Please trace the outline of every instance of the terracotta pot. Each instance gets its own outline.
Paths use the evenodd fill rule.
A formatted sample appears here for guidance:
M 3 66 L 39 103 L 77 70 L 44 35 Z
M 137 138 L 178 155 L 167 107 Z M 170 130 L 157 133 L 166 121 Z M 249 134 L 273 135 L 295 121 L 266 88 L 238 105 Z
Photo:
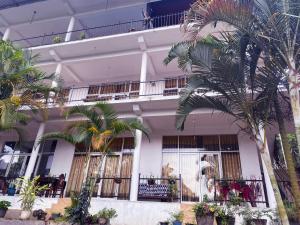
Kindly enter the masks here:
M 214 219 L 213 215 L 207 215 L 205 216 L 196 216 L 197 225 L 213 225 L 214 223 Z
M 1 207 L 0 212 L 0 218 L 4 218 L 5 215 L 7 211 L 7 209 L 2 209 Z
M 254 219 L 246 221 L 246 225 L 266 225 L 267 224 L 267 220 L 263 219 Z
M 225 219 L 220 217 L 216 217 L 216 219 L 217 225 L 231 225 L 235 225 L 235 218 L 233 217 L 229 217 L 225 218 Z M 224 221 L 222 220 L 226 220 L 226 222 Z M 222 223 L 223 221 L 223 224 Z
M 22 210 L 21 212 L 20 219 L 25 220 L 29 219 L 31 215 L 31 211 L 26 210 Z

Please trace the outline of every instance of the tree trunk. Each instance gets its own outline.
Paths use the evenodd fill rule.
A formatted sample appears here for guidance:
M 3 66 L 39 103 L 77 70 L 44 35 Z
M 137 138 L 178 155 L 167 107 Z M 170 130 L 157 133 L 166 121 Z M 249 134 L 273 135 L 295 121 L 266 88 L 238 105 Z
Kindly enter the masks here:
M 298 183 L 298 178 L 296 173 L 294 161 L 291 150 L 291 147 L 288 140 L 284 121 L 281 109 L 277 98 L 274 99 L 274 104 L 276 115 L 277 120 L 282 141 L 283 150 L 285 157 L 287 166 L 287 170 L 289 175 L 289 180 L 290 178 L 292 192 L 294 199 L 297 211 L 298 222 L 300 222 L 300 189 Z
M 259 133 L 260 132 L 255 132 L 257 133 L 254 133 L 255 138 L 257 147 L 261 155 L 262 160 L 265 164 L 270 180 L 274 193 L 277 205 L 277 208 L 281 223 L 284 225 L 289 225 L 289 221 L 288 218 L 279 189 L 277 181 L 275 177 L 274 171 L 272 166 L 271 157 L 270 157 L 268 148 L 267 148 L 263 138 L 262 137 Z
M 291 64 L 294 68 L 290 68 L 288 77 L 289 79 L 289 94 L 290 100 L 293 116 L 294 123 L 295 127 L 295 131 L 297 142 L 298 152 L 300 152 L 300 105 L 299 90 L 297 86 L 298 82 L 298 78 L 300 75 L 298 72 L 293 72 L 295 71 L 295 64 L 294 60 L 291 60 L 292 63 Z
M 91 156 L 91 148 L 90 146 L 87 152 L 85 160 L 85 164 L 83 176 L 83 184 L 85 184 L 87 180 L 89 167 Z

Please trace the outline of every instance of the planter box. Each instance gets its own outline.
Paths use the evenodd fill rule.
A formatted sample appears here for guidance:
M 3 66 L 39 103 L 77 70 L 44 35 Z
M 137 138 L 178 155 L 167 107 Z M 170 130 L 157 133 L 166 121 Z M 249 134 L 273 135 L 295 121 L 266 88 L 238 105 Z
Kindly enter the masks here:
M 196 216 L 197 225 L 213 225 L 214 223 L 214 217 L 212 216 L 200 216 L 202 217 Z
M 235 225 L 235 218 L 233 217 L 228 217 L 227 224 L 226 225 Z M 223 225 L 222 222 L 222 218 L 220 217 L 216 217 L 216 219 L 217 225 Z M 225 225 L 225 222 L 224 224 Z
M 246 225 L 266 225 L 267 224 L 267 220 L 263 219 L 251 219 L 253 220 L 246 221 Z

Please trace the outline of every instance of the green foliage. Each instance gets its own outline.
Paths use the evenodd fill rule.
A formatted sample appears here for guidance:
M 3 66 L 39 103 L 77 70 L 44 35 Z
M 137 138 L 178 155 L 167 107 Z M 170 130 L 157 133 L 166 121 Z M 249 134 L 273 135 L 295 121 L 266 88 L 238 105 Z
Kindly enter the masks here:
M 36 56 L 30 55 L 28 51 L 24 51 L 21 49 L 15 48 L 10 42 L 0 41 L 0 131 L 16 130 L 21 135 L 19 125 L 25 125 L 33 117 L 19 111 L 20 108 L 25 105 L 31 109 L 34 114 L 40 112 L 43 119 L 47 119 L 46 103 L 38 100 L 33 96 L 37 95 L 41 98 L 47 99 L 51 90 L 56 93 L 57 89 L 53 89 L 44 81 L 50 81 L 54 79 L 53 75 L 48 76 L 34 66 Z
M 178 221 L 183 222 L 184 218 L 184 213 L 183 211 L 179 211 L 179 212 L 170 213 L 171 216 L 170 221 L 171 222 Z
M 215 204 L 210 204 L 206 202 L 202 202 L 197 204 L 193 206 L 193 212 L 195 213 L 196 217 L 200 217 L 208 215 L 214 215 L 215 212 L 217 208 L 217 205 Z
M 60 36 L 57 36 L 53 37 L 53 43 L 60 43 L 62 40 Z
M 285 208 L 287 212 L 288 217 L 290 221 L 297 221 L 298 217 L 297 216 L 297 209 L 295 204 L 293 203 L 287 202 L 283 203 L 285 204 Z
M 0 209 L 2 209 L 7 210 L 9 206 L 10 207 L 11 206 L 11 202 L 7 201 L 0 201 Z
M 81 225 L 85 225 L 86 220 L 89 215 L 88 210 L 90 206 L 90 199 L 91 201 L 90 192 L 90 186 L 88 182 L 87 181 L 81 190 L 79 196 L 72 196 L 72 203 L 70 207 L 65 208 L 65 214 L 64 216 L 65 220 L 66 220 L 72 224 L 76 224 L 77 223 Z
M 115 218 L 118 216 L 116 210 L 112 208 L 108 209 L 109 208 L 103 208 L 103 209 L 99 211 L 96 215 L 98 218 L 110 219 Z
M 47 185 L 41 186 L 38 185 L 39 175 L 31 180 L 30 180 L 24 177 L 18 179 L 18 183 L 17 187 L 21 188 L 20 189 L 19 197 L 20 197 L 22 211 L 23 210 L 31 211 L 33 207 L 37 197 L 37 194 L 48 189 L 48 187 Z
M 268 217 L 271 221 L 277 219 L 277 213 L 272 209 L 257 209 L 251 208 L 248 206 L 245 207 L 241 207 L 237 208 L 236 209 L 238 215 L 243 216 L 243 218 L 245 222 L 255 219 L 262 219 Z

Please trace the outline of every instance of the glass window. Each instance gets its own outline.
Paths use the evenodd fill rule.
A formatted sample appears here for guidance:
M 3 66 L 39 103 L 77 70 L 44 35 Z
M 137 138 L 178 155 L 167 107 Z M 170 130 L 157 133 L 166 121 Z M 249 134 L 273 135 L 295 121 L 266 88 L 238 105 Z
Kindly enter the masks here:
M 57 140 L 46 140 L 41 146 L 40 152 L 48 153 L 53 152 L 55 152 L 55 149 L 57 144 Z
M 0 176 L 4 176 L 6 175 L 6 171 L 10 163 L 13 156 L 11 155 L 0 155 Z
M 34 142 L 21 142 L 20 144 L 16 144 L 14 147 L 14 152 L 15 154 L 26 153 L 31 153 L 34 145 Z
M 40 156 L 41 157 L 39 162 L 39 166 L 36 174 L 41 176 L 45 176 L 49 174 L 50 172 L 50 171 L 52 164 L 54 155 L 53 154 L 49 155 L 50 154 L 47 154 Z

